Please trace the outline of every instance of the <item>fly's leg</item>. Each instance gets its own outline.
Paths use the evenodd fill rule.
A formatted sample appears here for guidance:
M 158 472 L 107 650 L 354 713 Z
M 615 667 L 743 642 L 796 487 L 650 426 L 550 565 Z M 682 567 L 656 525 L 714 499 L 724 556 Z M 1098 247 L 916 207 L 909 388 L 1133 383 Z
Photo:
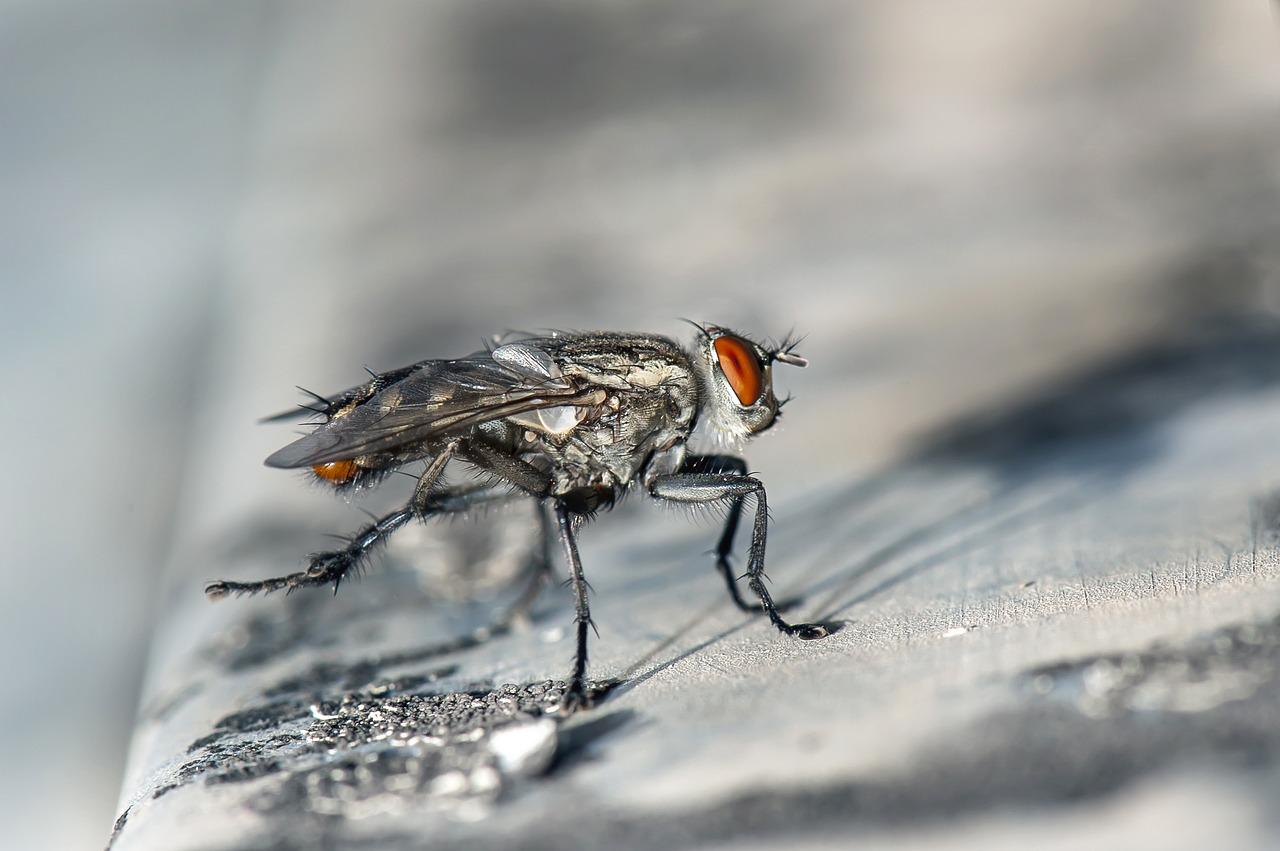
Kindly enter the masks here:
M 553 575 L 551 548 L 551 521 L 544 503 L 538 501 L 536 505 L 538 520 L 538 540 L 530 554 L 529 571 L 529 580 L 518 596 L 494 624 L 494 629 L 505 631 L 515 624 L 528 619 L 535 603 Z
M 763 610 L 759 604 L 748 603 L 740 593 L 730 560 L 734 541 L 745 503 L 745 496 L 739 496 L 731 500 L 722 533 L 714 551 L 717 569 L 721 572 L 732 600 L 741 611 L 759 612 Z M 745 476 L 747 472 L 747 465 L 744 459 L 730 455 L 695 455 L 689 457 L 679 470 L 684 474 L 711 473 L 730 473 Z
M 564 549 L 575 599 L 576 648 L 574 666 L 564 701 L 565 708 L 570 711 L 587 706 L 589 702 L 586 685 L 586 672 L 588 656 L 587 628 L 594 628 L 590 616 L 587 585 L 578 552 L 574 522 L 582 516 L 572 512 L 562 499 L 554 499 L 553 508 L 560 540 Z M 480 441 L 466 443 L 461 452 L 467 461 L 508 482 L 541 502 L 550 494 L 552 480 L 545 472 L 512 455 Z M 549 552 L 546 561 L 549 567 Z
M 213 581 L 205 586 L 205 594 L 213 601 L 230 595 L 248 595 L 285 590 L 288 594 L 299 588 L 333 584 L 335 595 L 341 582 L 346 576 L 373 547 L 382 542 L 414 516 L 414 512 L 406 507 L 383 516 L 354 535 L 349 545 L 341 550 L 310 554 L 307 570 L 267 579 L 245 582 L 226 580 Z
M 586 687 L 586 672 L 588 656 L 588 628 L 594 628 L 590 615 L 588 599 L 588 588 L 579 556 L 574 525 L 575 516 L 562 502 L 557 501 L 554 508 L 560 539 L 564 549 L 575 599 L 576 649 L 574 665 L 565 699 L 566 707 L 571 710 L 584 707 L 589 703 Z
M 545 472 L 513 455 L 479 440 L 463 443 L 459 449 L 461 457 L 478 468 L 497 477 L 536 499 L 541 499 L 547 496 L 551 488 L 552 480 Z
M 284 576 L 251 582 L 215 581 L 206 586 L 205 593 L 212 599 L 220 599 L 231 594 L 246 595 L 283 590 L 290 592 L 298 588 L 334 584 L 335 594 L 340 583 L 374 547 L 383 542 L 396 530 L 415 517 L 424 518 L 441 514 L 462 513 L 481 505 L 510 498 L 510 494 L 488 488 L 460 488 L 434 493 L 423 510 L 405 507 L 380 518 L 354 535 L 349 545 L 342 550 L 313 554 L 306 570 Z
M 551 574 L 550 523 L 543 501 L 551 489 L 552 479 L 547 473 L 515 456 L 482 440 L 468 440 L 459 446 L 460 456 L 469 463 L 511 485 L 537 501 L 540 540 L 533 554 L 532 563 L 533 573 L 528 584 L 498 622 L 498 626 L 505 628 L 527 616 Z
M 821 625 L 808 623 L 792 624 L 782 618 L 764 582 L 764 567 L 767 531 L 767 500 L 763 484 L 753 477 L 736 473 L 677 473 L 656 477 L 649 486 L 650 494 L 657 498 L 683 503 L 704 504 L 728 501 L 743 501 L 748 498 L 754 498 L 756 504 L 747 571 L 748 585 L 760 599 L 763 610 L 775 627 L 784 633 L 808 640 L 825 637 L 829 631 Z
M 734 539 L 744 506 L 745 498 L 739 497 L 732 500 L 722 534 L 715 548 L 716 564 L 722 575 L 734 604 L 742 611 L 758 612 L 762 610 L 760 605 L 748 603 L 743 598 L 738 588 L 730 560 Z
M 538 597 L 552 574 L 551 543 L 551 522 L 546 509 L 545 498 L 551 489 L 552 479 L 547 473 L 515 456 L 481 440 L 469 440 L 459 446 L 460 456 L 469 463 L 511 485 L 519 491 L 535 499 L 537 505 L 539 528 L 539 540 L 531 559 L 532 574 L 527 585 L 495 625 L 495 629 L 507 630 L 516 622 L 527 617 Z
M 383 543 L 396 531 L 416 516 L 422 518 L 435 514 L 464 511 L 475 505 L 492 499 L 495 495 L 485 488 L 433 493 L 432 489 L 457 449 L 456 442 L 446 445 L 428 465 L 419 480 L 409 504 L 377 519 L 373 523 L 357 532 L 344 549 L 311 554 L 307 569 L 283 576 L 248 582 L 217 580 L 206 585 L 205 592 L 210 599 L 220 599 L 229 595 L 265 593 L 281 590 L 291 592 L 299 588 L 333 584 L 335 595 L 344 578 L 376 547 Z

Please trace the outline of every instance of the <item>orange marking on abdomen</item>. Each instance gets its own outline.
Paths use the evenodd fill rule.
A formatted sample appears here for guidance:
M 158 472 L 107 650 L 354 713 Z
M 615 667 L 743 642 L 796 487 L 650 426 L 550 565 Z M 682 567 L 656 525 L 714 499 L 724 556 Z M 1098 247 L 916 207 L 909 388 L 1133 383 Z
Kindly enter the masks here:
M 350 482 L 355 476 L 357 472 L 357 466 L 353 460 L 340 460 L 338 461 L 315 465 L 311 468 L 318 477 L 335 484 L 344 484 Z

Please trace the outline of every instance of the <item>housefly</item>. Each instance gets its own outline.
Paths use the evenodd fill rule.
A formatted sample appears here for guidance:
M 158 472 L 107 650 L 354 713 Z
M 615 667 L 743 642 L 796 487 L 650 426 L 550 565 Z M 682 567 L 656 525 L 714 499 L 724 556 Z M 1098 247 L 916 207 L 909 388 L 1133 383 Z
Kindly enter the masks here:
M 312 431 L 266 458 L 268 467 L 303 469 L 339 491 L 369 487 L 412 461 L 426 463 L 409 502 L 357 532 L 342 549 L 310 555 L 306 570 L 256 582 L 215 581 L 204 589 L 210 598 L 333 584 L 334 590 L 376 548 L 410 520 L 458 512 L 515 495 L 537 500 L 544 526 L 543 570 L 548 572 L 551 530 L 554 526 L 565 556 L 576 605 L 576 656 L 565 700 L 573 707 L 587 703 L 588 593 L 576 540 L 581 523 L 634 488 L 660 500 L 689 504 L 720 504 L 728 509 L 714 557 L 734 602 L 742 609 L 762 612 L 783 633 L 803 639 L 824 638 L 828 630 L 819 624 L 791 623 L 782 617 L 764 582 L 768 509 L 764 485 L 736 454 L 695 454 L 686 447 L 698 426 L 720 443 L 735 446 L 771 427 L 783 406 L 773 389 L 773 365 L 807 366 L 790 341 L 769 345 L 719 326 L 694 324 L 698 336 L 687 350 L 664 336 L 607 332 L 559 333 L 497 341 L 485 350 L 459 359 L 427 360 L 384 373 L 332 397 L 317 396 L 311 409 L 322 419 Z M 748 501 L 755 507 L 745 579 L 758 604 L 744 601 L 729 561 L 734 535 Z M 442 476 L 448 464 L 461 462 L 485 474 L 480 483 L 446 488 Z

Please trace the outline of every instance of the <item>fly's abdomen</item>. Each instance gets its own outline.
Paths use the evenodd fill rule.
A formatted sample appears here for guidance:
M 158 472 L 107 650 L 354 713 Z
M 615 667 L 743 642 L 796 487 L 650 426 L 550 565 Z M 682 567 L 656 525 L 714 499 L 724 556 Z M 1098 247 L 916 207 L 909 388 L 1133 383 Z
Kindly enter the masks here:
M 343 485 L 348 484 L 354 480 L 359 470 L 354 460 L 348 459 L 314 465 L 312 469 L 315 475 L 320 479 L 335 485 Z

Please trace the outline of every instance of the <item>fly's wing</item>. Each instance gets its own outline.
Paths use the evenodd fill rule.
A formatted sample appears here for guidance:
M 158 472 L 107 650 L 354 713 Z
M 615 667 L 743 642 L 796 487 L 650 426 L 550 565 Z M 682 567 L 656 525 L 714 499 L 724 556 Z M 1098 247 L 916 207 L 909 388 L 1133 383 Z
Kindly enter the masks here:
M 349 459 L 357 456 L 384 451 L 493 420 L 541 408 L 571 404 L 582 390 L 558 375 L 497 360 L 488 352 L 463 359 L 424 361 L 411 375 L 384 389 L 346 415 L 336 417 L 268 457 L 265 463 L 271 467 L 297 468 Z
M 400 381 L 420 368 L 422 364 L 416 363 L 410 366 L 381 373 L 370 372 L 373 379 L 330 396 L 323 396 L 301 387 L 297 389 L 312 400 L 306 404 L 299 404 L 295 408 L 262 418 L 259 423 L 271 423 L 311 416 L 317 416 L 328 419 L 352 403 L 358 403 L 368 400 L 379 390 Z

